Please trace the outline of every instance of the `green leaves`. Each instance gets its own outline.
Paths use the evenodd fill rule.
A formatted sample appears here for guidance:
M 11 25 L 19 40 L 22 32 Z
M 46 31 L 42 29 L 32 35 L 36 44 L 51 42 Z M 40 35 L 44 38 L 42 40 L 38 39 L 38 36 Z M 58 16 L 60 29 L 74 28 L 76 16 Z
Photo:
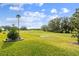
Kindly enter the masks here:
M 7 35 L 8 38 L 14 40 L 16 40 L 19 36 L 18 32 L 17 32 L 16 28 L 12 27 L 8 34 Z

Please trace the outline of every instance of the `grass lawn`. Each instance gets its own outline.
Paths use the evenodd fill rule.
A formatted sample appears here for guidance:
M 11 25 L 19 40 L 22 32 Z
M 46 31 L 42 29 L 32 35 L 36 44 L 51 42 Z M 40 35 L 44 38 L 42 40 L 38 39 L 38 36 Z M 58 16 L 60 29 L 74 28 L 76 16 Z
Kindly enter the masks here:
M 24 40 L 15 42 L 5 42 L 2 40 L 6 39 L 6 34 L 0 33 L 0 56 L 77 56 L 78 55 L 79 57 L 79 45 L 74 44 L 72 43 L 76 42 L 77 39 L 75 38 L 71 38 L 71 34 L 66 34 L 62 33 L 64 34 L 58 33 L 45 32 L 41 31 L 37 30 L 39 31 L 35 31 L 33 30 L 34 31 L 30 30 L 32 31 L 21 31 L 20 34 L 23 39 L 24 37 Z

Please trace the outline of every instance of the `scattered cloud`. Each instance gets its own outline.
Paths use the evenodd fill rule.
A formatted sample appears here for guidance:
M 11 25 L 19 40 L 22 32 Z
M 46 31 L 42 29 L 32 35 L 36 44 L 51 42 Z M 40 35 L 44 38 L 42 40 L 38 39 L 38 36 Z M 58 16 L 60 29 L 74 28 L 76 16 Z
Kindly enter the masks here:
M 39 3 L 40 8 L 42 6 L 43 6 L 44 3 Z
M 66 8 L 62 8 L 62 10 L 60 7 L 60 11 L 54 8 L 53 8 L 50 10 L 48 11 L 50 11 L 49 13 L 46 11 L 48 9 L 44 9 L 46 8 L 40 10 L 42 12 L 37 11 L 39 10 L 36 11 L 30 11 L 32 10 L 28 11 L 25 11 L 23 7 L 25 5 L 21 3 L 22 4 L 18 4 L 14 3 L 12 4 L 0 4 L 1 7 L 8 5 L 9 5 L 9 10 L 16 11 L 23 11 L 23 12 L 20 19 L 20 26 L 25 26 L 29 28 L 39 28 L 44 24 L 48 23 L 49 20 L 50 22 L 50 20 L 55 18 L 58 17 L 59 17 L 61 11 L 62 14 L 68 13 L 70 10 Z M 14 17 L 9 17 L 11 16 L 5 18 L 7 19 L 5 20 L 6 24 L 10 25 L 13 24 L 17 25 L 17 19 Z M 35 3 L 28 3 L 32 5 L 33 4 L 37 6 L 40 7 L 44 5 L 44 3 L 38 3 L 34 4 Z M 50 14 L 49 15 L 50 12 L 52 13 Z M 1 21 L 0 23 L 2 24 Z
M 57 13 L 57 9 L 53 8 L 51 11 L 51 13 Z
M 23 8 L 19 7 L 12 7 L 12 6 L 8 9 L 16 11 L 25 10 Z
M 28 29 L 33 28 L 39 28 L 44 24 L 42 22 L 38 22 L 36 23 L 32 22 L 31 24 L 29 23 L 25 24 L 28 25 Z
M 44 21 L 47 21 L 48 23 L 48 21 L 57 17 L 59 16 L 57 15 L 55 15 L 51 16 L 53 15 L 48 15 L 42 12 L 35 12 L 29 11 L 25 11 L 23 16 L 21 16 L 20 23 L 21 26 L 27 26 L 29 28 L 40 28 L 44 23 L 45 25 Z M 6 20 L 6 22 L 12 24 L 16 24 L 17 26 L 17 20 L 18 19 L 14 18 L 7 17 Z
M 24 11 L 24 16 L 35 17 L 33 18 L 37 17 L 39 20 L 39 18 L 43 18 L 47 16 L 44 14 L 44 13 L 36 11 L 37 12 L 26 11 L 25 13 Z
M 9 9 L 15 11 L 20 11 L 24 10 L 23 5 L 25 4 L 20 3 L 22 4 L 18 3 L 4 3 L 6 4 L 2 3 L 0 5 L 2 7 L 9 5 L 10 6 Z
M 61 11 L 64 13 L 68 13 L 70 10 L 66 8 L 62 8 Z
M 60 16 L 56 15 L 52 15 L 54 16 L 50 16 L 48 20 L 54 19 Z
M 42 22 L 47 15 L 44 15 L 46 14 L 39 12 L 35 12 L 28 11 L 24 12 L 24 13 L 23 17 L 22 15 L 20 20 L 21 26 L 24 25 L 31 28 L 39 27 L 45 23 Z M 16 24 L 17 26 L 17 20 L 18 19 L 14 18 L 10 17 L 12 18 L 8 17 L 6 18 L 6 22 L 12 24 Z
M 40 10 L 44 12 L 46 10 L 44 9 Z
M 11 10 L 16 11 L 23 11 L 24 10 L 23 5 L 25 4 L 10 4 L 12 5 L 8 8 Z
M 44 3 L 28 3 L 26 4 L 33 5 L 33 4 L 40 7 L 44 5 Z

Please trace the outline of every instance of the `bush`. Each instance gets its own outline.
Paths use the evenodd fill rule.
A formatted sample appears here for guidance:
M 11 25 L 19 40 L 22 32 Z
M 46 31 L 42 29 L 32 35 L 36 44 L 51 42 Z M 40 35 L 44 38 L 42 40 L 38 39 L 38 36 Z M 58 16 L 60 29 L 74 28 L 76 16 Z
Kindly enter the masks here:
M 14 28 L 12 28 L 7 35 L 8 38 L 13 40 L 17 40 L 15 39 L 19 38 L 19 35 L 16 29 Z
M 0 27 L 0 32 L 2 32 L 2 29 Z

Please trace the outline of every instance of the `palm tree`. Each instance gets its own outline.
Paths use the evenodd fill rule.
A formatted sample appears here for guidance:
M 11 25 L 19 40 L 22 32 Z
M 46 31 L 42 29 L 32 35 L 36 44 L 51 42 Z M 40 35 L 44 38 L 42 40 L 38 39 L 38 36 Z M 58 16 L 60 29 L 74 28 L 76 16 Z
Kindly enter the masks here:
M 16 17 L 18 21 L 18 35 L 19 33 L 19 19 L 22 17 L 18 14 L 17 13 Z

